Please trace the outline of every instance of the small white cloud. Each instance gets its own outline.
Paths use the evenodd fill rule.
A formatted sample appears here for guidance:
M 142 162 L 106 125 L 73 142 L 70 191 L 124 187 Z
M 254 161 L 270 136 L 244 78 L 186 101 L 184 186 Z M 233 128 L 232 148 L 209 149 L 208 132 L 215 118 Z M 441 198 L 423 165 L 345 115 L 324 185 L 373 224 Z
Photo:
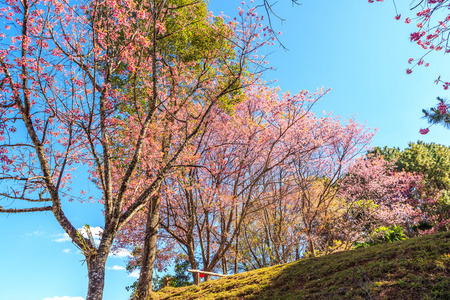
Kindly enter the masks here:
M 52 240 L 55 242 L 59 242 L 57 243 L 64 242 L 71 241 L 71 240 L 70 236 L 66 233 L 61 233 L 60 234 L 52 235 L 52 237 L 56 238 Z
M 140 271 L 139 270 L 135 270 L 128 275 L 130 277 L 139 278 Z
M 124 248 L 120 248 L 116 250 L 111 252 L 109 255 L 109 256 L 118 257 L 130 257 L 132 256 L 129 250 L 128 250 Z
M 94 238 L 100 238 L 102 236 L 103 230 L 101 227 L 89 227 L 90 230 Z M 87 238 L 88 237 L 86 232 L 86 228 L 84 227 L 80 228 L 78 230 L 83 236 Z
M 107 267 L 108 270 L 125 270 L 125 267 L 117 265 L 112 266 L 114 267 Z
M 44 234 L 46 232 L 37 231 L 35 231 L 31 233 L 27 233 L 24 235 L 29 236 L 40 236 Z
M 65 253 L 68 253 L 72 250 L 68 249 L 63 249 L 62 251 Z
M 66 296 L 58 297 L 60 296 L 56 296 L 51 298 L 49 297 L 42 299 L 45 300 L 84 300 L 84 298 L 82 297 L 74 297 Z

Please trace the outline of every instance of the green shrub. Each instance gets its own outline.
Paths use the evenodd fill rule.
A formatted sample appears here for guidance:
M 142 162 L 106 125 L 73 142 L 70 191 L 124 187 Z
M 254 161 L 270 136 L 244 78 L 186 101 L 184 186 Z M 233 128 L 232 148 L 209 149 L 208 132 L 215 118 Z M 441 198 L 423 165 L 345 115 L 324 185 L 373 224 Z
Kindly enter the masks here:
M 391 243 L 397 241 L 405 240 L 407 237 L 402 227 L 394 225 L 389 227 L 383 226 L 376 228 L 371 232 L 370 237 L 366 239 L 363 243 L 356 243 L 355 248 L 369 247 L 370 246 L 383 243 Z

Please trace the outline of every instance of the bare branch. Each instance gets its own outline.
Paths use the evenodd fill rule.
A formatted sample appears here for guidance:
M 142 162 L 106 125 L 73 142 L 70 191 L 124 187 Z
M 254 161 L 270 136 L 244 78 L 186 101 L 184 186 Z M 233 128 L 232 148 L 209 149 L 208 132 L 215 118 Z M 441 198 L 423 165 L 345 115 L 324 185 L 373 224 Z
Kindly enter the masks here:
M 0 213 L 18 213 L 31 212 L 48 211 L 52 211 L 52 207 L 51 206 L 41 207 L 32 208 L 20 209 L 4 209 L 1 205 L 0 208 Z
M 11 147 L 30 147 L 34 148 L 34 146 L 30 144 L 20 143 L 16 143 L 18 144 L 6 144 L 0 145 L 0 148 Z
M 34 199 L 23 197 L 12 196 L 4 193 L 0 193 L 0 196 L 2 196 L 6 197 L 10 199 L 17 200 L 24 200 L 30 202 L 49 202 L 53 200 L 50 198 L 44 198 Z

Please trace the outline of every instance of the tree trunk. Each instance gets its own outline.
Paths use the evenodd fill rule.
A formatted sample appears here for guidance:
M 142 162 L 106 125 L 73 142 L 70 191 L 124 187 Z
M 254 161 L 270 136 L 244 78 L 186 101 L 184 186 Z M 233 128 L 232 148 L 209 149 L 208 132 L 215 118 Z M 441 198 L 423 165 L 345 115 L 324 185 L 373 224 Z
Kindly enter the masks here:
M 314 243 L 312 239 L 311 233 L 308 231 L 307 235 L 309 244 L 309 248 L 310 254 L 311 257 L 315 257 L 315 250 Z
M 146 300 L 151 299 L 152 289 L 152 284 L 154 264 L 156 257 L 157 236 L 159 225 L 160 201 L 160 196 L 158 191 L 150 200 L 149 204 L 146 228 L 145 232 L 144 247 L 142 258 L 142 262 L 137 290 L 137 299 L 142 300 Z
M 227 260 L 224 256 L 221 260 L 222 260 L 222 273 L 225 275 L 227 275 L 228 266 L 227 265 Z
M 89 279 L 88 292 L 86 300 L 102 300 L 103 296 L 104 285 L 105 279 L 105 267 L 108 256 L 115 234 L 114 232 L 109 232 L 109 233 L 105 231 L 103 234 L 102 241 L 98 249 L 92 248 L 89 250 L 85 250 L 84 254 L 86 258 L 86 262 L 88 267 L 88 277 Z
M 198 267 L 195 259 L 195 255 L 193 245 L 193 241 L 191 244 L 190 241 L 188 247 L 187 245 L 188 259 L 189 261 L 192 269 L 197 270 Z M 192 273 L 194 284 L 197 285 L 199 284 L 199 274 L 197 273 Z
M 239 234 L 236 235 L 235 251 L 236 249 L 234 260 L 234 274 L 237 274 L 238 272 L 238 263 L 239 239 Z M 236 231 L 238 227 L 238 209 L 236 205 L 235 212 L 235 221 Z
M 104 285 L 105 277 L 105 268 L 107 255 L 97 256 L 97 255 L 87 259 L 88 265 L 88 273 L 89 281 L 88 292 L 86 300 L 102 300 L 103 296 Z

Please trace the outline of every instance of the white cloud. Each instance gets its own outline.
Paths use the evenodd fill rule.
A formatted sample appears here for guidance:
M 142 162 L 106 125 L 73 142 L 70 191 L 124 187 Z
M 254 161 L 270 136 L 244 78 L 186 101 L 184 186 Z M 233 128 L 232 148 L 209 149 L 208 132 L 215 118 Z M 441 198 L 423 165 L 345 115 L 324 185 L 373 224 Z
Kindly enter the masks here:
M 139 270 L 135 270 L 128 275 L 130 277 L 139 278 L 140 271 Z
M 84 298 L 82 297 L 74 297 L 66 296 L 58 297 L 60 296 L 56 296 L 51 298 L 49 297 L 42 299 L 45 300 L 84 300 Z
M 68 253 L 72 250 L 68 249 L 63 249 L 62 251 L 65 253 Z
M 101 227 L 89 227 L 95 242 L 98 246 L 100 240 L 103 230 Z M 52 240 L 55 242 L 64 242 L 71 241 L 71 240 L 70 236 L 66 233 L 59 233 L 61 234 L 52 235 L 55 239 Z M 88 238 L 88 237 L 85 226 L 81 228 L 77 229 L 77 231 L 81 233 L 83 237 Z
M 37 231 L 35 231 L 31 233 L 27 233 L 24 235 L 29 236 L 40 236 L 44 234 L 46 232 Z
M 94 238 L 100 238 L 102 236 L 103 230 L 101 227 L 89 227 L 90 231 L 92 234 Z M 85 226 L 78 229 L 79 232 L 86 238 L 88 237 Z
M 89 229 L 91 233 L 93 238 L 96 245 L 99 245 L 101 236 L 102 236 L 103 230 L 101 227 L 89 227 Z M 86 227 L 83 227 L 76 230 L 81 233 L 83 237 L 88 238 L 88 233 L 87 235 Z
M 129 250 L 128 250 L 124 248 L 120 248 L 116 250 L 111 252 L 109 255 L 109 256 L 118 257 L 130 257 L 132 256 Z
M 62 233 L 54 235 L 51 236 L 56 238 L 52 240 L 55 242 L 59 242 L 57 243 L 64 242 L 71 241 L 71 240 L 70 236 L 66 233 Z
M 107 267 L 108 270 L 125 270 L 125 267 L 117 265 L 112 266 L 114 267 Z

